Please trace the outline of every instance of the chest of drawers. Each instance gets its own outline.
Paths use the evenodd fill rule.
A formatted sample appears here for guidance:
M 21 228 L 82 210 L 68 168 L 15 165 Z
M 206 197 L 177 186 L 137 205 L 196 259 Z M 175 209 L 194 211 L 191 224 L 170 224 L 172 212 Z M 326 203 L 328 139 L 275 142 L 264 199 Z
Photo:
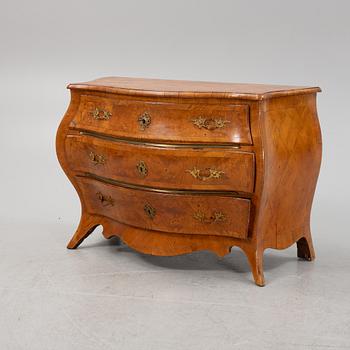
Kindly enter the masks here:
M 221 257 L 229 253 L 232 246 L 238 246 L 245 252 L 257 285 L 264 286 L 263 265 L 263 253 L 266 248 L 283 249 L 297 243 L 297 256 L 307 260 L 314 260 L 310 226 L 310 212 L 321 161 L 321 137 L 316 108 L 317 87 L 297 87 L 245 84 L 215 83 L 110 77 L 68 86 L 71 91 L 71 102 L 57 132 L 57 153 L 61 166 L 79 194 L 82 210 L 80 223 L 67 248 L 75 248 L 99 225 L 103 225 L 103 235 L 107 238 L 118 236 L 133 249 L 149 254 L 170 256 L 201 250 L 211 250 Z

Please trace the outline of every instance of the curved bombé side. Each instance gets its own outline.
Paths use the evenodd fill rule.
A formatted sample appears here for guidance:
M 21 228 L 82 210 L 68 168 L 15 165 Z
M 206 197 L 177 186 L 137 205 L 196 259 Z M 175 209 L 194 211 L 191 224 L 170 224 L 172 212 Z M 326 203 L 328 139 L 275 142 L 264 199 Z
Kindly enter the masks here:
M 263 114 L 261 119 L 262 127 L 262 135 L 265 161 L 264 170 L 264 182 L 260 210 L 257 217 L 258 229 L 263 238 L 264 249 L 269 248 L 284 249 L 297 242 L 298 250 L 298 256 L 312 261 L 315 256 L 313 249 L 310 227 L 310 214 L 321 162 L 322 144 L 321 135 L 316 106 L 316 93 L 297 96 L 276 98 L 264 101 L 262 106 Z
M 66 157 L 65 142 L 66 137 L 69 131 L 69 126 L 73 119 L 79 107 L 80 99 L 80 94 L 74 91 L 71 91 L 71 99 L 67 110 L 59 126 L 56 136 L 56 153 L 61 167 L 79 195 L 81 206 L 81 216 L 79 225 L 75 233 L 66 248 L 73 249 L 77 248 L 84 239 L 93 232 L 93 231 L 99 224 L 91 217 L 86 213 L 82 194 L 78 186 L 74 180 L 74 176 L 70 168 Z

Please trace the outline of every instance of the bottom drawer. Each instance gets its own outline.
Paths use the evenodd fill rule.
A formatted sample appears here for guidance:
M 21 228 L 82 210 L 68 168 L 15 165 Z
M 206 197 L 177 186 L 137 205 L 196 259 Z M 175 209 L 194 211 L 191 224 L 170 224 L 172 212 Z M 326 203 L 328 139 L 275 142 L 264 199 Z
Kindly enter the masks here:
M 78 177 L 77 182 L 82 193 L 86 210 L 91 214 L 102 215 L 128 225 L 146 229 L 174 233 L 179 233 L 226 236 L 238 238 L 247 238 L 248 230 L 250 210 L 250 200 L 222 195 L 208 194 L 166 193 L 140 189 L 129 188 L 117 186 L 86 177 Z

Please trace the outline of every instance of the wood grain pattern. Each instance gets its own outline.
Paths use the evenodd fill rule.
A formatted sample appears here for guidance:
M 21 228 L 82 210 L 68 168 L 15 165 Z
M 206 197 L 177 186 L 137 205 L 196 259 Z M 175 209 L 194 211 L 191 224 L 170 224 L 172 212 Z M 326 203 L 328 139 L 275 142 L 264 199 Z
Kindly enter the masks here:
M 282 98 L 266 101 L 262 107 L 264 114 L 263 127 L 265 135 L 263 145 L 266 154 L 265 161 L 266 166 L 264 174 L 264 189 L 261 200 L 263 205 L 260 225 L 260 229 L 265 232 L 265 248 L 270 246 L 280 249 L 286 248 L 298 240 L 300 233 L 304 232 L 305 236 L 309 236 L 311 207 L 321 162 L 321 135 L 317 115 L 315 94 L 297 96 L 292 99 Z M 311 237 L 307 238 L 311 241 Z
M 231 98 L 247 100 L 260 100 L 274 97 L 287 96 L 313 93 L 321 91 L 319 87 L 288 86 L 282 85 L 251 84 L 233 83 L 223 83 L 194 81 L 151 79 L 136 78 L 116 77 L 106 77 L 83 83 L 71 84 L 67 88 L 81 90 L 105 92 L 122 95 L 155 97 L 184 98 Z
M 185 148 L 168 147 L 166 148 L 152 147 L 148 145 L 135 145 L 123 142 L 112 142 L 90 136 L 74 135 L 68 135 L 66 139 L 66 150 L 70 167 L 74 171 L 82 173 L 90 173 L 124 182 L 129 182 L 139 185 L 163 188 L 176 189 L 203 190 L 220 190 L 246 192 L 254 192 L 254 154 L 250 152 L 243 152 L 229 148 L 223 149 L 211 148 L 191 149 L 190 146 Z M 102 157 L 103 161 L 99 163 L 92 159 L 93 155 Z M 147 173 L 142 173 L 138 166 L 142 161 Z M 217 177 L 210 177 L 210 170 L 219 172 Z M 199 178 L 193 176 L 193 169 L 199 170 Z
M 149 230 L 168 232 L 209 235 L 221 235 L 239 238 L 247 238 L 249 219 L 250 200 L 241 198 L 225 197 L 217 195 L 204 195 L 160 193 L 143 190 L 138 190 L 114 186 L 92 179 L 80 177 L 76 181 L 83 194 L 87 213 L 103 215 L 122 223 Z M 150 217 L 145 210 L 145 205 L 154 209 L 154 217 Z M 222 213 L 224 217 L 215 221 L 214 213 Z M 196 218 L 196 214 L 203 214 L 203 223 Z M 102 202 L 99 198 L 100 193 L 107 199 Z M 108 198 L 114 202 L 109 204 Z
M 71 102 L 57 133 L 57 154 L 62 167 L 77 191 L 82 207 L 81 223 L 67 247 L 76 248 L 99 224 L 104 226 L 104 237 L 119 236 L 130 246 L 142 252 L 157 255 L 171 255 L 182 254 L 202 249 L 209 249 L 221 256 L 229 253 L 232 246 L 238 246 L 246 253 L 256 285 L 264 286 L 263 255 L 266 248 L 283 249 L 296 243 L 298 257 L 309 261 L 315 258 L 310 227 L 310 213 L 320 165 L 322 142 L 316 107 L 316 93 L 321 89 L 237 84 L 223 84 L 118 78 L 105 78 L 94 82 L 70 85 L 72 97 Z M 184 127 L 183 110 L 217 111 L 240 110 L 241 106 L 245 106 L 249 112 L 246 125 L 239 117 L 238 137 L 233 145 L 240 146 L 239 150 L 228 147 L 227 142 L 233 142 L 234 137 L 232 132 L 219 139 L 198 136 L 194 130 Z M 127 108 L 121 134 L 118 123 L 111 123 L 107 127 L 95 126 L 96 136 L 80 136 L 77 121 L 87 110 L 86 95 L 93 95 L 100 101 L 104 101 L 100 108 L 111 108 L 112 114 L 120 100 Z M 135 118 L 135 106 L 154 105 L 169 113 L 159 112 L 158 132 L 148 138 L 140 135 L 133 124 L 126 122 L 127 118 Z M 193 162 L 197 168 L 206 168 L 213 164 L 228 174 L 226 182 L 218 183 L 213 179 L 205 183 L 197 184 L 182 172 Z M 149 178 L 137 179 L 134 164 L 141 154 L 152 174 Z M 87 155 L 92 149 L 96 154 L 105 153 L 107 163 L 101 166 L 88 164 Z M 214 207 L 234 220 L 212 224 Z M 120 188 L 116 182 L 102 183 L 97 175 L 129 183 L 136 188 Z M 146 219 L 144 208 L 146 201 L 163 219 Z M 204 214 L 202 223 L 193 221 L 193 213 L 199 207 Z M 125 141 L 117 142 L 99 137 L 106 135 L 121 135 Z M 153 139 L 169 145 L 163 148 L 151 144 Z M 191 147 L 191 142 L 203 143 L 203 148 Z M 234 194 L 245 198 L 229 197 L 239 188 L 241 192 Z M 94 179 L 80 177 L 85 172 L 89 173 Z M 113 207 L 109 207 L 109 196 L 113 197 Z M 159 193 L 160 188 L 168 189 L 168 193 Z M 100 125 L 113 119 L 100 120 Z M 137 144 L 127 144 L 131 140 L 137 140 Z M 96 193 L 102 193 L 103 199 L 96 197 Z M 174 126 L 175 120 L 180 121 L 178 126 Z M 113 164 L 109 164 L 107 159 L 113 159 Z M 213 145 L 225 147 L 209 148 Z M 247 143 L 247 129 L 250 139 Z M 251 171 L 253 166 L 254 180 Z
M 90 95 L 82 95 L 79 109 L 76 116 L 71 123 L 72 128 L 97 132 L 118 137 L 148 140 L 157 140 L 169 142 L 227 143 L 252 144 L 249 125 L 249 111 L 247 105 L 214 105 L 178 103 L 148 102 L 118 98 L 106 98 Z M 211 125 L 209 130 L 203 127 L 199 127 L 195 122 L 200 118 L 224 123 L 218 127 Z M 109 119 L 95 119 L 93 112 L 97 109 L 109 112 Z M 150 120 L 147 126 L 140 125 L 140 119 L 146 113 Z

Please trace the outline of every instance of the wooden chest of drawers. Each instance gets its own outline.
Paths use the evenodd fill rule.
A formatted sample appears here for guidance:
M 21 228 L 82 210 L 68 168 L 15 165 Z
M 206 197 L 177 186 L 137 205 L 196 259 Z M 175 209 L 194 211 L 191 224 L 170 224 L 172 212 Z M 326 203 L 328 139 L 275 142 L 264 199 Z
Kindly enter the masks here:
M 263 265 L 263 253 L 266 248 L 284 249 L 297 242 L 298 257 L 313 261 L 314 255 L 310 230 L 310 212 L 321 160 L 321 137 L 316 108 L 316 93 L 321 90 L 316 87 L 298 87 L 157 80 L 129 78 L 103 78 L 91 82 L 68 85 L 71 92 L 71 102 L 57 133 L 57 154 L 62 167 L 79 194 L 82 207 L 81 221 L 77 230 L 69 243 L 67 248 L 76 248 L 98 225 L 102 225 L 104 237 L 120 236 L 126 244 L 141 252 L 157 255 L 173 255 L 208 249 L 221 256 L 229 253 L 232 246 L 238 246 L 246 253 L 256 284 L 264 286 Z

